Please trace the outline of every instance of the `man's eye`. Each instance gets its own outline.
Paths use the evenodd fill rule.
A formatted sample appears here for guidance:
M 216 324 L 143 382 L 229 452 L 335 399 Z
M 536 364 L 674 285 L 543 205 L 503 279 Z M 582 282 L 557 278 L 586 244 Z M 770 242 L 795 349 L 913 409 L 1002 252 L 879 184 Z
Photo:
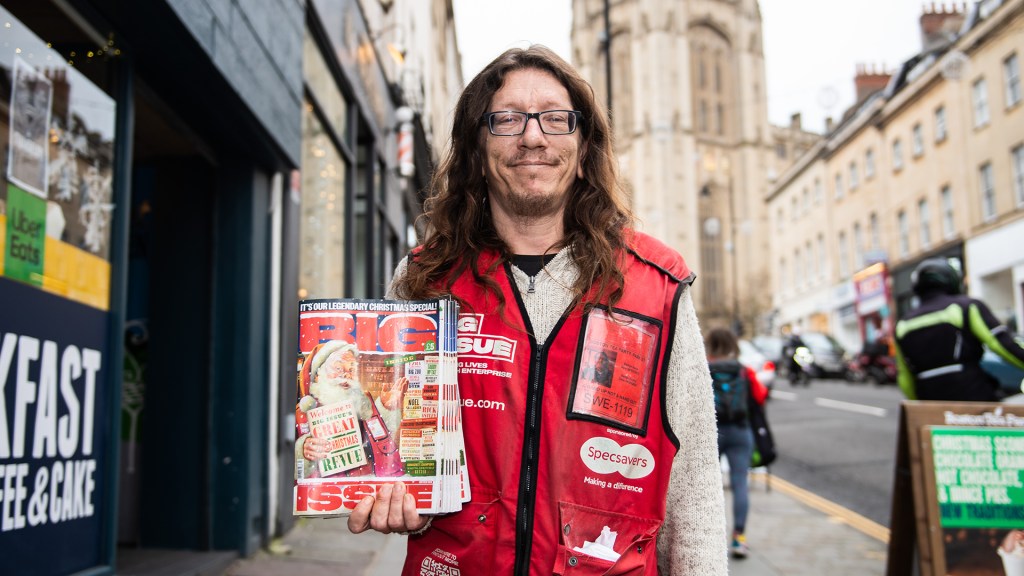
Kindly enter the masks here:
M 519 122 L 519 116 L 512 114 L 508 114 L 504 115 L 495 115 L 495 122 L 501 124 L 515 124 Z

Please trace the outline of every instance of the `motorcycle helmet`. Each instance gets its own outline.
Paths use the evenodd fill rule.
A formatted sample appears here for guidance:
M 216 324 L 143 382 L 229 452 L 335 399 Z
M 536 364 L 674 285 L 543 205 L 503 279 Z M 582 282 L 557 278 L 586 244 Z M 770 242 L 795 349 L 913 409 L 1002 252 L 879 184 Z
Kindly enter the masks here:
M 913 292 L 919 296 L 927 293 L 938 292 L 953 295 L 961 293 L 961 279 L 959 274 L 945 259 L 937 258 L 923 260 L 913 272 L 911 278 Z

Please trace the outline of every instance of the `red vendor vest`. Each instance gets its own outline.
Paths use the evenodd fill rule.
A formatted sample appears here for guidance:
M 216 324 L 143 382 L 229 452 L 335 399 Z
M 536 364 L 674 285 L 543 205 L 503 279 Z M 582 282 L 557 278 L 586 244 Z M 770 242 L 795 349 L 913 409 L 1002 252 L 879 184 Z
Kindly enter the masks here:
M 664 384 L 679 296 L 694 277 L 676 251 L 645 235 L 636 233 L 624 258 L 625 290 L 612 315 L 600 306 L 583 317 L 581 307 L 565 312 L 542 347 L 537 344 L 507 263 L 492 275 L 506 298 L 505 321 L 496 315 L 494 295 L 488 297 L 468 272 L 456 281 L 452 291 L 466 302 L 459 324 L 459 382 L 472 498 L 459 513 L 436 517 L 425 534 L 410 537 L 403 575 L 562 574 L 657 574 L 656 538 L 665 516 L 665 496 L 678 441 L 666 422 Z M 612 548 L 619 558 L 614 562 L 578 551 L 597 543 L 604 527 L 616 534 Z M 480 269 L 484 270 L 496 255 L 484 255 Z

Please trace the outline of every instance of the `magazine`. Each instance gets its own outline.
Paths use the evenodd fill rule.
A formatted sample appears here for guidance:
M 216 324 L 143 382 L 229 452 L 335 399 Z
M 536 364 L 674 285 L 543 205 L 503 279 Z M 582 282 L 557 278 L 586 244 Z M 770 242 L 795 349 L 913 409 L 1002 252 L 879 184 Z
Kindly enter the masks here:
M 415 499 L 421 515 L 455 512 L 470 498 L 457 385 L 456 338 L 458 304 L 450 298 L 420 301 L 345 299 L 302 300 L 299 305 L 299 339 L 297 373 L 294 514 L 305 516 L 347 515 L 366 495 L 374 495 L 382 487 L 401 480 Z

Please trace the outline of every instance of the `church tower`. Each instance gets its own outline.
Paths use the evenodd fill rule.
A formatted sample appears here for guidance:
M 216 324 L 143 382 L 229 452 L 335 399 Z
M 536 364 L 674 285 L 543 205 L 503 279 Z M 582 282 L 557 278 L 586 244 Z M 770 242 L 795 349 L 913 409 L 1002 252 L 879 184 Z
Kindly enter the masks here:
M 593 85 L 597 96 L 611 111 L 621 175 L 639 222 L 638 227 L 681 252 L 699 278 L 694 285 L 694 303 L 704 325 L 738 326 L 749 336 L 768 315 L 771 305 L 767 218 L 764 201 L 769 185 L 768 178 L 775 173 L 771 129 L 768 123 L 761 18 L 757 0 L 573 0 L 572 62 Z

